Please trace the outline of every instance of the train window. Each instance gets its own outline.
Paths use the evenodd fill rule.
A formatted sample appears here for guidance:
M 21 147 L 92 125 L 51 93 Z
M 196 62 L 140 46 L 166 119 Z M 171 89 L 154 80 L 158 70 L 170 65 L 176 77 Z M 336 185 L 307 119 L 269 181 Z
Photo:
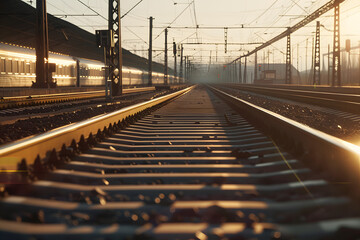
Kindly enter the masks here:
M 70 76 L 74 77 L 76 73 L 75 68 L 75 66 L 73 65 L 71 66 L 70 67 L 70 71 L 69 69 Z
M 14 73 L 18 73 L 18 61 L 17 60 L 13 60 L 12 63 L 12 72 Z
M 60 65 L 56 65 L 56 70 L 55 71 L 56 75 L 59 75 L 59 69 L 60 71 L 59 66 Z
M 25 63 L 26 62 L 23 61 L 19 62 L 20 66 L 19 72 L 23 74 L 25 73 Z
M 6 62 L 6 69 L 8 73 L 12 73 L 13 72 L 12 69 L 12 59 L 8 59 Z
M 17 60 L 16 62 L 17 62 L 16 66 L 17 64 L 17 73 L 21 73 L 22 69 L 21 71 L 21 61 Z
M 35 74 L 36 70 L 36 67 L 35 62 L 31 62 L 30 65 L 30 72 L 31 74 Z
M 6 60 L 5 62 L 6 59 L 5 58 L 1 58 L 0 61 L 0 71 L 1 73 L 5 73 L 6 71 L 6 62 L 5 64 Z
M 58 74 L 59 75 L 63 75 L 63 69 L 62 65 L 58 65 L 58 72 L 57 70 Z
M 63 66 L 63 75 L 68 75 L 68 66 Z
M 24 73 L 25 72 L 27 74 L 31 73 L 30 69 L 31 71 L 31 63 L 30 62 L 26 62 L 25 65 Z

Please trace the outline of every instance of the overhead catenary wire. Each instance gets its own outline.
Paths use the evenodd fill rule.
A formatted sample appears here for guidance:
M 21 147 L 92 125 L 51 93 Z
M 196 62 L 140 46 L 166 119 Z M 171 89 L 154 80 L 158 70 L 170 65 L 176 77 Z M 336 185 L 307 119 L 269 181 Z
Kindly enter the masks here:
M 275 0 L 268 8 L 257 17 L 252 21 L 248 24 L 250 25 L 258 20 L 272 8 L 278 1 L 279 0 Z
M 179 13 L 181 14 L 178 14 L 172 22 L 164 29 L 153 39 L 156 40 L 165 30 L 165 29 L 170 27 L 183 13 L 191 6 L 192 2 L 190 3 L 184 8 L 182 12 Z
M 141 0 L 137 3 L 129 10 L 124 14 L 121 16 L 121 20 L 123 18 L 135 8 L 144 0 Z
M 77 1 L 86 7 L 90 10 L 95 13 L 102 18 L 107 21 L 108 21 L 108 19 L 92 8 L 86 4 L 82 1 L 81 0 L 77 0 Z

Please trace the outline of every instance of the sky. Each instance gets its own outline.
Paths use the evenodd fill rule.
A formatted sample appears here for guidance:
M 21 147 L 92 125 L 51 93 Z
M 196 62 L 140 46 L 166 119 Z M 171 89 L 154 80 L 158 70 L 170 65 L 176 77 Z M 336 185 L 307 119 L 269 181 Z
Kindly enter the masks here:
M 212 63 L 226 63 L 255 48 L 257 43 L 265 42 L 282 32 L 288 27 L 292 26 L 330 0 L 221 0 L 121 0 L 121 13 L 124 14 L 135 5 L 139 3 L 133 10 L 122 19 L 122 46 L 140 56 L 147 57 L 147 53 L 149 37 L 149 16 L 154 17 L 153 44 L 154 54 L 154 60 L 158 62 L 164 62 L 164 28 L 169 27 L 168 42 L 182 43 L 184 47 L 184 55 L 189 56 L 193 63 L 203 64 Z M 107 29 L 108 0 L 47 0 L 47 6 L 48 12 L 74 24 L 88 31 L 93 33 L 98 29 Z M 312 22 L 302 29 L 292 34 L 292 43 L 293 63 L 299 70 L 311 68 L 312 43 L 315 29 L 315 22 Z M 346 0 L 341 6 L 341 40 L 343 46 L 346 39 L 351 39 L 352 46 L 358 46 L 360 39 L 360 0 Z M 285 62 L 286 40 L 282 40 L 258 53 L 259 62 Z M 321 54 L 328 52 L 328 44 L 332 45 L 333 33 L 333 11 L 330 11 L 318 19 L 322 23 L 321 34 Z M 168 44 L 169 64 L 173 63 L 172 52 L 172 45 Z M 23 0 L 35 7 L 35 1 Z M 225 38 L 226 32 L 228 45 L 225 53 Z M 71 15 L 85 14 L 87 16 L 71 16 Z M 201 43 L 201 45 L 191 45 L 194 43 Z M 249 63 L 254 62 L 253 59 L 249 59 Z M 216 29 L 207 29 L 210 27 L 216 27 Z M 200 26 L 196 30 L 195 26 Z

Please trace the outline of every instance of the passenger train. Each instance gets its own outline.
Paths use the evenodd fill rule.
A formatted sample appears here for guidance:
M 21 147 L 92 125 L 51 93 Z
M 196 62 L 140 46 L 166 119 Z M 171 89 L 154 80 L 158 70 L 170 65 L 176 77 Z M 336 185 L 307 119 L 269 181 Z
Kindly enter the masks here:
M 78 86 L 104 86 L 105 81 L 104 76 L 105 71 L 103 69 L 104 65 L 105 64 L 99 61 L 75 57 L 49 52 L 49 63 L 56 63 L 56 70 L 53 74 L 53 81 L 55 81 L 59 87 Z M 35 49 L 0 42 L 0 87 L 31 87 L 36 78 L 36 60 Z M 139 86 L 148 84 L 148 72 L 139 69 L 123 66 L 123 86 Z M 164 73 L 152 72 L 152 81 L 154 85 L 160 85 L 164 83 Z M 169 83 L 183 83 L 181 78 L 168 75 Z

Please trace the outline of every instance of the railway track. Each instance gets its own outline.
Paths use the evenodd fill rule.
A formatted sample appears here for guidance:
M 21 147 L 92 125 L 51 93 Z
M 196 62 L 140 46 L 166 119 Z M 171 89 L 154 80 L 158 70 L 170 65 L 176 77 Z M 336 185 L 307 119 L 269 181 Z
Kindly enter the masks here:
M 327 92 L 322 88 L 318 91 L 315 89 L 310 89 L 306 88 L 302 89 L 298 89 L 280 86 L 275 87 L 269 86 L 263 86 L 236 84 L 229 84 L 228 87 L 235 88 L 240 90 L 252 92 L 264 95 L 296 101 L 320 106 L 347 112 L 358 114 L 360 113 L 360 95 L 356 92 Z
M 50 94 L 40 95 L 24 96 L 4 97 L 0 99 L 0 109 L 5 109 L 19 107 L 39 105 L 55 103 L 60 103 L 72 101 L 85 100 L 103 97 L 105 96 L 105 90 L 98 90 L 100 91 L 76 92 L 66 93 Z M 145 92 L 154 91 L 156 87 L 146 87 L 142 88 L 133 88 L 123 89 L 124 94 L 138 93 Z
M 196 87 L 187 89 L 81 123 L 62 128 L 40 136 L 0 148 L 0 160 L 9 164 L 3 168 L 18 171 L 1 180 L 12 183 L 1 189 L 0 212 L 0 239 L 199 239 L 356 239 L 360 236 L 359 181 L 359 148 L 274 114 L 213 88 Z M 23 157 L 27 160 L 16 165 Z

